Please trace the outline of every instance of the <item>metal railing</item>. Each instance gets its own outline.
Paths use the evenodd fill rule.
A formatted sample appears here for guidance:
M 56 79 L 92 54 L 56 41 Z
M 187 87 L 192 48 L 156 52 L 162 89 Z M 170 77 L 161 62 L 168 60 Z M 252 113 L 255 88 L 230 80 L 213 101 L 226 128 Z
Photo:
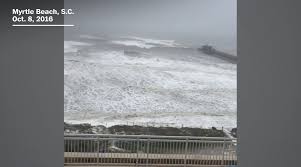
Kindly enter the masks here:
M 102 134 L 98 135 L 90 134 L 77 135 L 65 134 L 64 139 L 64 162 L 65 166 L 79 165 L 84 166 L 157 166 L 161 165 L 174 166 L 207 166 L 211 165 L 216 166 L 233 166 L 237 165 L 236 148 L 236 139 L 231 138 L 211 137 L 172 136 L 161 136 L 139 135 L 118 135 Z

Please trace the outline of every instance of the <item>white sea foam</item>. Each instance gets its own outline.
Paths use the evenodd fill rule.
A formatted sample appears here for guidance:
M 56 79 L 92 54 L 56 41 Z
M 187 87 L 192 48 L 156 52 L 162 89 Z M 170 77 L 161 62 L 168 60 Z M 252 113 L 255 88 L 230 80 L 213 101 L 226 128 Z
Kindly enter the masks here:
M 137 40 L 142 41 L 146 43 L 157 44 L 168 47 L 176 47 L 181 45 L 177 43 L 173 40 L 160 40 L 156 39 L 144 38 L 132 36 L 133 37 L 128 37 L 128 38 Z
M 135 46 L 137 47 L 149 49 L 150 48 L 154 47 L 156 46 L 149 44 L 144 43 L 146 42 L 140 41 L 130 40 L 126 40 L 120 41 L 122 40 L 115 40 L 117 41 L 112 41 L 112 43 L 117 44 L 128 46 Z
M 82 42 L 74 41 L 64 41 L 64 53 L 66 53 L 77 52 L 79 47 L 85 46 L 89 46 L 92 44 Z
M 135 46 L 137 47 L 149 49 L 155 47 L 176 47 L 181 45 L 179 44 L 178 44 L 173 40 L 161 40 L 146 38 L 135 37 L 129 36 L 131 37 L 123 37 L 126 39 L 122 40 L 116 40 L 112 41 L 112 43 L 117 44 L 128 46 Z
M 205 55 L 200 55 L 195 62 L 178 59 L 172 59 L 159 54 L 151 54 L 146 57 L 127 56 L 122 51 L 112 50 L 94 50 L 87 52 L 83 52 L 80 59 L 70 56 L 66 55 L 64 72 L 65 76 L 64 92 L 65 100 L 65 121 L 75 123 L 108 124 L 106 125 L 122 124 L 129 122 L 147 122 L 168 123 L 177 126 L 184 125 L 198 127 L 209 127 L 213 126 L 236 127 L 236 65 L 221 62 L 214 59 L 207 59 Z M 90 45 L 75 42 L 67 43 L 72 46 L 89 47 Z
M 98 40 L 101 39 L 99 40 L 105 39 L 105 38 L 97 36 L 87 35 L 80 35 L 80 38 L 87 39 Z

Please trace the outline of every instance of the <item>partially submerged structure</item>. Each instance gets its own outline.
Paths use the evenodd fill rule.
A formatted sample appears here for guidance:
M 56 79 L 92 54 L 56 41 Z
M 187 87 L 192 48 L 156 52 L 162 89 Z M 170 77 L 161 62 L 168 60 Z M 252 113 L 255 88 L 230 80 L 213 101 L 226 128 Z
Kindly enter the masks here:
M 232 63 L 237 63 L 237 56 L 233 55 L 231 55 L 231 54 L 216 50 L 213 46 L 208 45 L 204 45 L 200 48 L 198 48 L 198 50 L 208 55 L 211 55 L 219 58 L 229 62 Z

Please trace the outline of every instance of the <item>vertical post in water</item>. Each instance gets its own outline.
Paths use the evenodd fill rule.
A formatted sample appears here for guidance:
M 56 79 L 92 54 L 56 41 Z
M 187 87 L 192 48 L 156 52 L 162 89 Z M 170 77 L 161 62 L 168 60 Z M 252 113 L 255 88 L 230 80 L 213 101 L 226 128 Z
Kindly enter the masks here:
M 185 153 L 184 166 L 185 167 L 187 166 L 187 159 L 188 145 L 188 138 L 187 136 L 185 143 Z

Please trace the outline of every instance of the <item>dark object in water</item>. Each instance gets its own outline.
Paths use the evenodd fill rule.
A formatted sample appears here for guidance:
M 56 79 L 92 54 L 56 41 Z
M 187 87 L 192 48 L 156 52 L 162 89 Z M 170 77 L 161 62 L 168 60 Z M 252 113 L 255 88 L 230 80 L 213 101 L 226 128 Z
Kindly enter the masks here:
M 216 52 L 216 51 L 212 46 L 208 45 L 204 45 L 198 50 L 200 50 L 206 54 L 211 55 L 215 54 Z
M 237 62 L 237 56 L 232 55 L 221 51 L 216 50 L 215 48 L 209 45 L 203 45 L 202 47 L 197 50 L 204 52 L 202 53 L 204 53 L 208 55 L 211 55 L 227 61 L 231 63 L 232 63 L 236 64 Z
M 126 55 L 133 56 L 139 56 L 140 54 L 140 52 L 136 51 L 132 51 L 124 50 L 124 54 Z

